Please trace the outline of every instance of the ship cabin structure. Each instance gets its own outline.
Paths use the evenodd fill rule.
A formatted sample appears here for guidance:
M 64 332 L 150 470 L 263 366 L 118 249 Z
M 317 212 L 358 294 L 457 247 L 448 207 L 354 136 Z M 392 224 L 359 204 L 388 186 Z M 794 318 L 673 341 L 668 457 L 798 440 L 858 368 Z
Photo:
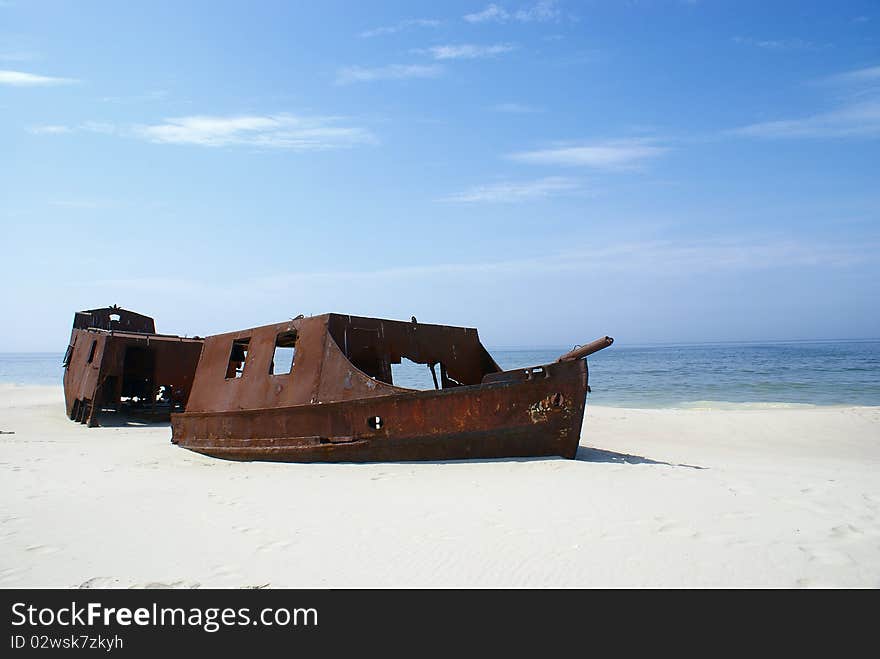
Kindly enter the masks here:
M 101 425 L 101 421 L 120 420 L 167 421 L 173 411 L 183 411 L 188 401 L 203 344 L 202 338 L 157 334 L 153 318 L 115 306 L 81 311 L 75 314 L 70 339 L 62 363 L 64 370 L 63 382 L 67 415 L 71 419 L 89 426 Z

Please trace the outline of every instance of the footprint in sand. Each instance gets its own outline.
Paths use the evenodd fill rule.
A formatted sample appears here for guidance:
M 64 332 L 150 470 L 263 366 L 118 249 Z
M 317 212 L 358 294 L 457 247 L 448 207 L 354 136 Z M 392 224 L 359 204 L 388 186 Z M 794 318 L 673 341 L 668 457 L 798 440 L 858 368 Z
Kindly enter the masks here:
M 157 582 L 159 581 L 134 584 L 130 587 L 133 589 L 192 589 L 199 588 L 201 584 L 198 582 L 193 582 L 182 580 L 167 582 Z
M 807 555 L 809 561 L 816 562 L 829 566 L 841 566 L 854 564 L 854 560 L 844 553 L 836 550 L 823 548 L 811 548 L 800 546 L 799 549 Z
M 225 564 L 221 565 L 217 565 L 212 568 L 211 577 L 225 577 L 234 576 L 238 574 L 237 568 L 232 565 Z
M 237 526 L 232 529 L 246 535 L 250 534 L 259 533 L 259 529 L 254 528 L 245 526 Z
M 286 549 L 292 544 L 288 541 L 279 540 L 279 541 L 270 542 L 257 547 L 257 551 L 262 552 L 269 552 L 278 551 Z
M 119 579 L 112 577 L 94 577 L 85 581 L 74 587 L 78 589 L 95 589 L 119 587 L 120 583 Z
M 36 545 L 32 545 L 25 547 L 25 551 L 41 555 L 54 553 L 61 550 L 56 546 L 38 544 Z
M 829 535 L 833 538 L 839 540 L 848 540 L 857 539 L 864 536 L 864 532 L 860 529 L 850 524 L 844 524 L 832 528 Z
M 674 521 L 667 521 L 656 529 L 657 533 L 667 535 L 671 535 L 679 537 L 689 537 L 695 539 L 700 538 L 700 533 L 686 527 Z

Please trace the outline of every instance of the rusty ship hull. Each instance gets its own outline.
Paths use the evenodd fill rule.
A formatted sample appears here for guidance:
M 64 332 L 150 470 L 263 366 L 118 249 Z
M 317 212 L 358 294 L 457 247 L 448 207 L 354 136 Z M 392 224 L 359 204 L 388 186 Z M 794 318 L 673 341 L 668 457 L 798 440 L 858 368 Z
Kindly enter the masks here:
M 171 416 L 173 444 L 196 452 L 224 459 L 293 462 L 368 462 L 548 456 L 574 457 L 578 447 L 588 388 L 587 360 L 571 355 L 554 363 L 503 372 L 481 345 L 475 329 L 375 319 L 328 314 L 206 338 L 187 410 Z M 423 391 L 394 386 L 390 366 L 405 358 L 428 366 L 434 376 L 435 389 Z M 276 349 L 282 344 L 295 348 L 290 369 L 279 375 Z
M 171 418 L 175 442 L 193 451 L 227 459 L 308 462 L 353 462 L 430 460 L 540 456 L 575 457 L 586 403 L 587 371 L 584 360 L 561 364 L 546 365 L 533 375 L 534 368 L 511 371 L 486 384 L 436 391 L 417 391 L 357 400 L 233 412 L 176 414 Z

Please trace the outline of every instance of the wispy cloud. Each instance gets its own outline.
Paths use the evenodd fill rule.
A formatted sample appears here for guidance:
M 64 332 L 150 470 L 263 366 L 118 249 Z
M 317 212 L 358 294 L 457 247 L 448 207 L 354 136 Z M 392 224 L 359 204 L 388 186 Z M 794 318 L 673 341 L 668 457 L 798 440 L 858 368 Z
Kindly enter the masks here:
M 79 129 L 90 132 L 109 135 L 115 134 L 121 132 L 117 126 L 109 122 L 91 121 L 87 121 L 80 124 Z
M 558 3 L 554 0 L 542 0 L 533 5 L 522 8 L 513 13 L 514 19 L 520 22 L 541 22 L 557 20 L 561 16 L 561 12 L 558 7 Z
M 369 38 L 393 34 L 413 28 L 432 28 L 440 26 L 443 22 L 433 19 L 407 19 L 398 22 L 392 25 L 379 27 L 361 32 L 359 36 L 363 38 Z
M 494 3 L 490 4 L 480 12 L 464 15 L 464 20 L 471 23 L 477 23 L 496 22 L 500 23 L 515 21 L 523 23 L 534 22 L 544 22 L 558 20 L 562 14 L 555 0 L 542 0 L 532 5 L 523 7 L 514 11 L 509 11 L 502 6 Z
M 468 44 L 458 44 L 456 45 L 445 45 L 435 46 L 424 49 L 418 49 L 416 52 L 430 55 L 437 60 L 467 59 L 490 58 L 514 50 L 515 46 L 508 44 L 480 45 Z
M 880 137 L 880 101 L 870 101 L 868 102 L 856 103 L 831 111 L 797 119 L 764 122 L 752 124 L 741 128 L 735 132 L 748 136 L 770 138 L 834 138 L 857 137 Z
M 510 14 L 503 8 L 495 4 L 490 4 L 482 11 L 464 15 L 463 17 L 465 21 L 473 23 L 494 22 L 503 22 L 510 19 Z
M 753 123 L 737 129 L 733 132 L 742 135 L 765 138 L 871 138 L 880 137 L 880 65 L 844 72 L 823 78 L 818 82 L 825 86 L 833 86 L 838 97 L 838 105 L 833 109 L 803 117 Z
M 73 129 L 69 126 L 63 125 L 37 125 L 28 127 L 28 131 L 34 134 L 63 134 L 72 132 Z
M 78 80 L 69 78 L 55 77 L 34 74 L 25 72 L 8 70 L 0 70 L 0 85 L 4 85 L 24 87 L 47 86 L 52 86 L 70 84 L 79 82 Z
M 641 165 L 646 161 L 666 153 L 669 148 L 656 145 L 655 140 L 643 139 L 628 139 L 590 143 L 568 143 L 556 145 L 550 148 L 512 153 L 507 158 L 524 163 L 613 170 L 630 169 Z
M 32 126 L 29 131 L 36 134 L 59 134 L 77 132 L 89 132 L 143 139 L 154 143 L 204 146 L 209 147 L 244 146 L 301 151 L 328 150 L 377 143 L 375 136 L 365 128 L 347 125 L 338 117 L 307 117 L 288 114 L 266 115 L 214 116 L 203 115 L 169 118 L 158 124 L 120 125 L 102 122 L 85 122 L 74 126 L 54 125 Z
M 569 178 L 557 177 L 548 177 L 532 181 L 510 182 L 501 182 L 472 187 L 463 192 L 442 197 L 440 201 L 467 203 L 513 203 L 531 201 L 565 193 L 569 193 L 583 189 L 578 181 Z
M 750 46 L 768 50 L 796 50 L 813 49 L 819 47 L 815 43 L 798 38 L 782 39 L 759 39 L 738 36 L 734 37 L 733 41 L 742 45 Z
M 492 107 L 492 110 L 498 112 L 516 114 L 525 114 L 540 113 L 544 109 L 533 106 L 517 103 L 509 103 L 504 103 L 498 104 Z
M 361 82 L 371 82 L 385 80 L 399 80 L 415 78 L 433 78 L 439 76 L 443 71 L 442 67 L 435 65 L 409 65 L 394 64 L 385 66 L 372 68 L 356 66 L 340 69 L 337 73 L 336 84 L 343 85 Z
M 880 66 L 869 67 L 848 71 L 823 78 L 823 82 L 835 84 L 852 85 L 856 85 L 880 83 Z
M 414 265 L 387 265 L 378 262 L 364 269 L 329 268 L 324 270 L 274 271 L 263 276 L 237 277 L 232 281 L 187 277 L 143 277 L 96 280 L 71 279 L 60 283 L 65 289 L 98 288 L 102 291 L 154 292 L 166 299 L 169 294 L 198 299 L 200 303 L 220 307 L 232 298 L 248 301 L 264 297 L 275 302 L 279 293 L 287 293 L 293 288 L 315 291 L 319 300 L 355 286 L 366 291 L 379 286 L 391 291 L 401 282 L 420 282 L 427 288 L 438 282 L 508 281 L 514 284 L 546 275 L 583 275 L 606 278 L 613 276 L 644 281 L 714 273 L 758 272 L 785 269 L 818 269 L 845 268 L 877 262 L 880 245 L 853 241 L 823 241 L 754 234 L 747 236 L 706 240 L 646 240 L 570 246 L 554 251 L 527 249 L 504 258 L 456 262 L 444 261 Z
M 377 139 L 368 131 L 359 127 L 339 125 L 339 119 L 334 117 L 301 117 L 287 114 L 225 117 L 215 116 L 192 116 L 168 119 L 162 124 L 137 126 L 134 130 L 136 134 L 152 142 L 170 144 L 187 144 L 211 147 L 241 145 L 302 151 L 333 149 L 368 143 L 375 143 Z
M 468 277 L 478 276 L 517 277 L 564 273 L 618 273 L 641 276 L 663 277 L 723 271 L 756 271 L 783 268 L 848 267 L 868 261 L 877 261 L 878 245 L 847 242 L 830 243 L 780 239 L 772 236 L 757 235 L 744 238 L 707 240 L 662 240 L 622 242 L 599 247 L 574 247 L 554 253 L 538 255 L 522 254 L 515 258 L 458 263 L 444 263 L 380 268 L 363 271 L 332 270 L 275 274 L 241 282 L 243 290 L 268 292 L 289 289 L 291 285 L 314 284 L 370 280 L 383 281 L 403 278 Z M 223 294 L 229 294 L 229 287 L 223 287 Z
M 78 132 L 89 132 L 109 135 L 126 133 L 126 128 L 107 122 L 89 121 L 74 125 L 64 125 L 54 124 L 32 125 L 27 128 L 28 132 L 39 135 L 56 135 L 73 133 Z

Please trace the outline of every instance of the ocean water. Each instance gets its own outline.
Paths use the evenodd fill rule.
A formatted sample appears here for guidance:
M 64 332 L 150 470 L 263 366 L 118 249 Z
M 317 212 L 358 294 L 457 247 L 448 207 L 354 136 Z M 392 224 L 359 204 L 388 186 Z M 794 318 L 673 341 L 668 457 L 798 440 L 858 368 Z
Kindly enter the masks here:
M 647 408 L 680 407 L 792 407 L 802 405 L 880 405 L 880 340 L 837 341 L 628 346 L 618 343 L 588 358 L 591 390 L 589 403 L 600 405 Z M 62 376 L 61 353 L 0 353 L 0 383 L 31 384 L 60 384 Z M 489 349 L 501 368 L 508 369 L 550 363 L 571 347 L 561 347 L 556 349 Z M 406 363 L 393 368 L 396 385 L 417 388 L 434 388 L 427 366 Z

